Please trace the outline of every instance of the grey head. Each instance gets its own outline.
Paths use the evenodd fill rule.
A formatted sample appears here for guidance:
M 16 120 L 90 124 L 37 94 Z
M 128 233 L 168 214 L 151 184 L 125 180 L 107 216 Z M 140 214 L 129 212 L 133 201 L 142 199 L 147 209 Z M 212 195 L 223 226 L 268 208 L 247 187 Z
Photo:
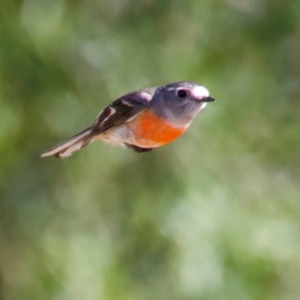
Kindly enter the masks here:
M 159 116 L 166 118 L 171 122 L 179 126 L 183 126 L 188 125 L 199 112 L 204 109 L 208 102 L 212 102 L 215 101 L 214 98 L 210 97 L 209 93 L 207 89 L 201 85 L 191 81 L 183 81 L 179 82 L 176 82 L 157 88 L 154 94 L 153 98 L 151 102 L 152 108 Z

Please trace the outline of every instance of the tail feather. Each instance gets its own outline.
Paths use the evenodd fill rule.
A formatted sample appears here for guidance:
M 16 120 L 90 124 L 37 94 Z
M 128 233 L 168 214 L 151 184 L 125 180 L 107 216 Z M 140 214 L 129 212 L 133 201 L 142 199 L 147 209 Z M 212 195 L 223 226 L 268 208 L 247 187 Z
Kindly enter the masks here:
M 91 142 L 92 142 L 92 138 L 90 136 L 91 131 L 91 127 L 90 127 L 86 129 L 67 140 L 49 149 L 43 153 L 42 152 L 41 157 L 54 156 L 58 158 L 63 158 L 67 157 L 71 155 L 75 152 L 85 147 Z

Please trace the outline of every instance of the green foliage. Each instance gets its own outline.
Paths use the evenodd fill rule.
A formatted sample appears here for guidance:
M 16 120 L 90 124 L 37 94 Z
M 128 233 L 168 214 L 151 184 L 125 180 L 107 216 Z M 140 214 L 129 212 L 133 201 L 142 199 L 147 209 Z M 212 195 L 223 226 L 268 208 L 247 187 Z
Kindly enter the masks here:
M 3 0 L 0 15 L 0 175 L 1 196 L 0 207 L 0 299 L 86 299 L 128 300 L 153 299 L 256 299 L 298 299 L 300 292 L 300 184 L 299 118 L 300 78 L 300 7 L 298 1 L 248 0 L 201 1 L 145 0 L 135 1 Z M 42 151 L 87 127 L 106 104 L 125 93 L 139 88 L 159 85 L 179 80 L 192 80 L 202 83 L 217 100 L 201 113 L 184 136 L 169 145 L 146 154 L 137 154 L 131 151 L 96 143 L 65 160 L 38 158 Z

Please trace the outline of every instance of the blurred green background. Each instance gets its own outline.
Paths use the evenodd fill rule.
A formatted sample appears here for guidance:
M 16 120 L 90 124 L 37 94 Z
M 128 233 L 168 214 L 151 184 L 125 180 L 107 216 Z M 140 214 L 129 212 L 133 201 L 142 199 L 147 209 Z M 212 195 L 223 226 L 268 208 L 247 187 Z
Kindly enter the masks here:
M 192 0 L 188 1 L 102 0 L 2 0 L 0 15 L 0 233 L 0 299 L 108 300 L 169 299 L 238 299 L 300 299 L 300 139 L 300 1 L 258 0 Z M 218 101 L 210 105 L 198 116 L 186 134 L 171 144 L 150 153 L 137 154 L 130 150 L 112 147 L 98 142 L 64 160 L 38 158 L 41 152 L 87 127 L 105 105 L 125 93 L 140 88 L 164 84 L 179 80 L 193 80 L 206 86 Z

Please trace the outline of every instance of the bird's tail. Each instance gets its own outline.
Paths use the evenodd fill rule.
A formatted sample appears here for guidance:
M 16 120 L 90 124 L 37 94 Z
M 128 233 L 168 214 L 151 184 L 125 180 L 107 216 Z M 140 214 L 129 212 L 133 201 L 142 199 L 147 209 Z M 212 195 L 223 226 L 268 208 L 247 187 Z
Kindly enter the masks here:
M 58 158 L 63 158 L 67 157 L 71 155 L 75 152 L 85 147 L 91 142 L 92 142 L 92 138 L 90 136 L 91 130 L 92 132 L 91 127 L 90 127 L 86 129 L 67 140 L 49 149 L 40 155 L 42 156 L 40 157 L 54 156 Z

